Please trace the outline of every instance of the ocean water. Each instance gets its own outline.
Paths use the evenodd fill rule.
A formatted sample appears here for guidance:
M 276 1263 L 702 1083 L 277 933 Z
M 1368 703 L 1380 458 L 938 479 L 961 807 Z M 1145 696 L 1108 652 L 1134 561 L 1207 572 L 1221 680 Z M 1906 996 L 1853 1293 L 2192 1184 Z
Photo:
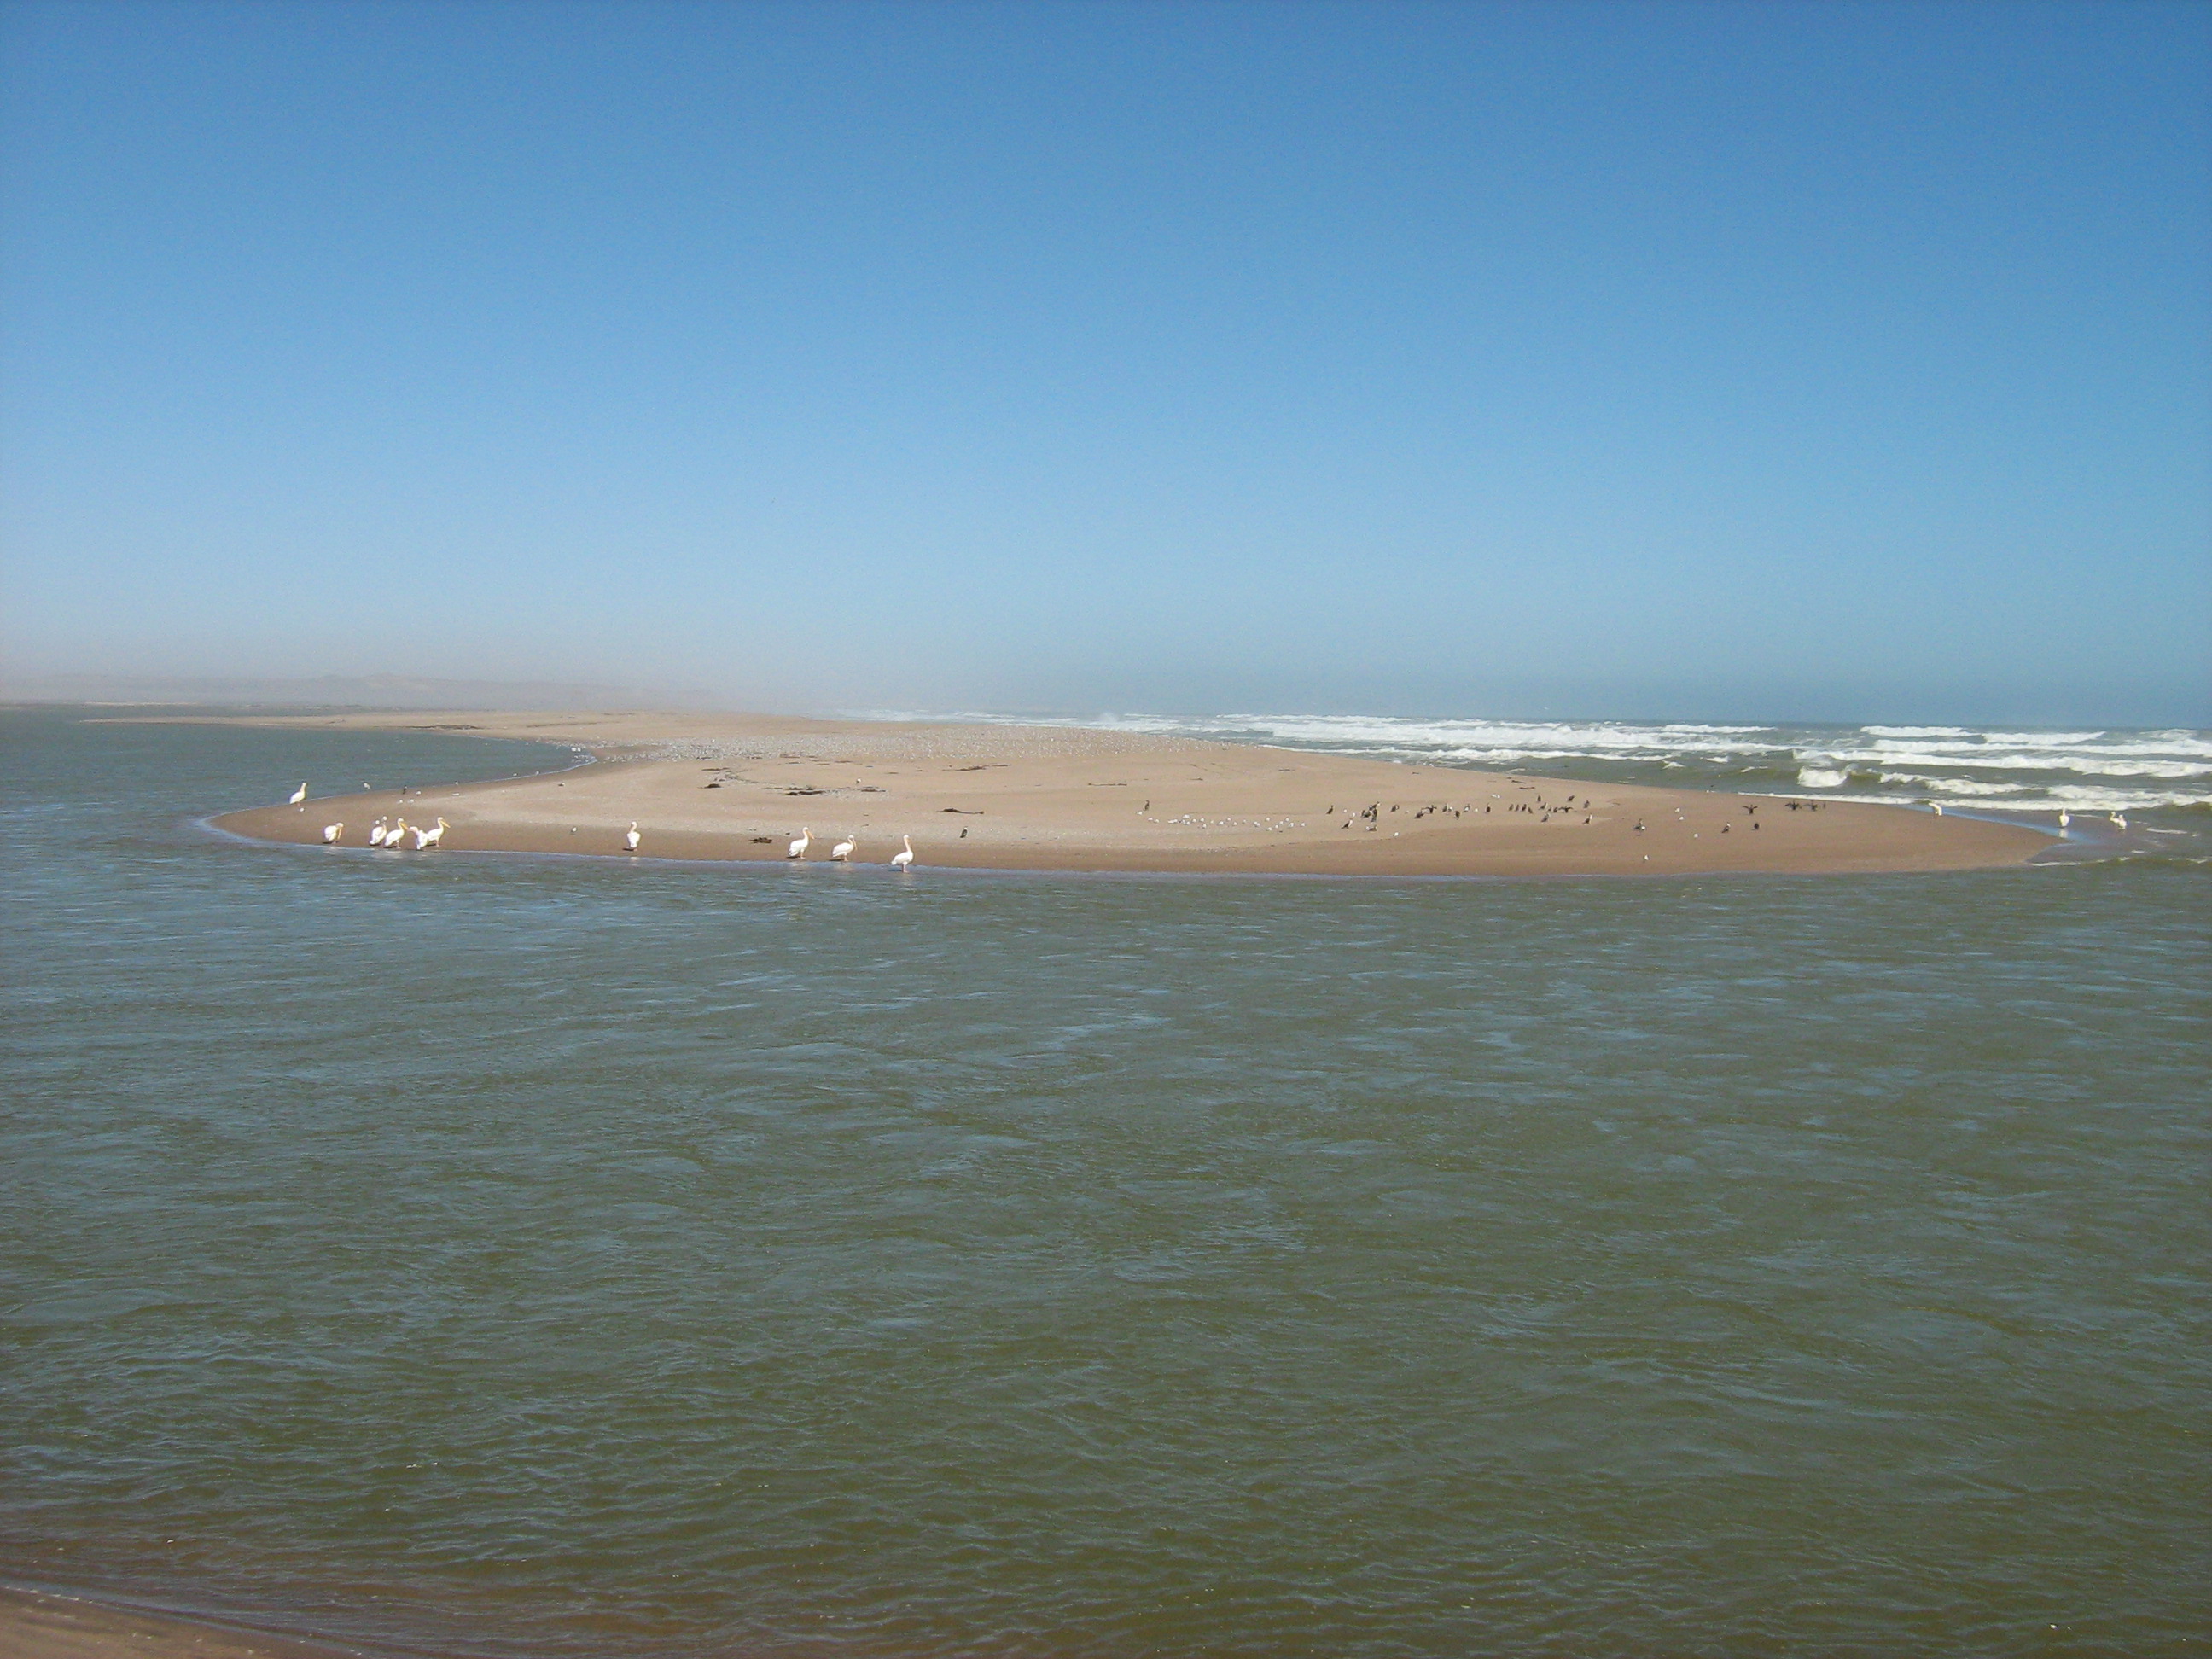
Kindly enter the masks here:
M 483 1656 L 2171 1654 L 2212 1642 L 2208 1522 L 2208 875 L 2178 857 L 1927 877 L 1524 882 L 1062 878 L 263 848 L 210 836 L 193 819 L 317 779 L 422 782 L 567 764 L 567 752 L 455 738 L 100 725 L 42 710 L 4 720 L 4 1108 L 0 1136 L 0 1577 L 324 1632 L 408 1653 Z

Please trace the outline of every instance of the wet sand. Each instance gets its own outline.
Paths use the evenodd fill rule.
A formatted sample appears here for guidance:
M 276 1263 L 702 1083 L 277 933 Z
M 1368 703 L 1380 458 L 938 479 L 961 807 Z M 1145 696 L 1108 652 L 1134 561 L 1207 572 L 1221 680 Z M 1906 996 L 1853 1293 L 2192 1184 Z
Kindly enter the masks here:
M 368 1650 L 349 1645 L 317 1642 L 131 1609 L 79 1598 L 0 1585 L 0 1659 L 372 1659 Z
M 444 848 L 620 855 L 634 821 L 643 857 L 785 861 L 788 842 L 811 830 L 807 862 L 830 862 L 834 842 L 855 838 L 852 865 L 884 866 L 910 836 L 920 868 L 1394 876 L 1876 872 L 2019 865 L 2052 843 L 2039 831 L 1895 807 L 1607 785 L 1089 729 L 968 724 L 834 721 L 759 715 L 632 713 L 565 714 L 410 712 L 237 718 L 234 723 L 326 729 L 420 729 L 575 744 L 602 763 L 562 774 L 397 792 L 348 792 L 336 780 L 312 785 L 309 802 L 245 808 L 216 818 L 220 828 L 260 840 L 319 843 L 325 824 L 343 823 L 340 846 L 360 848 L 377 818 L 432 826 L 445 818 Z

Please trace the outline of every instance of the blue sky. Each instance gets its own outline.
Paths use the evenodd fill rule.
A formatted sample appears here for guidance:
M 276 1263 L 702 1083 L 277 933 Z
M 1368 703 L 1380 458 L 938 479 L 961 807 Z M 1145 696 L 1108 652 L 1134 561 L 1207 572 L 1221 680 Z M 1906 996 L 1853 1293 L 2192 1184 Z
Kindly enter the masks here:
M 421 4 L 102 3 L 0 13 L 4 130 L 2 644 L 14 672 L 547 676 L 696 685 L 756 706 L 1390 712 L 1470 714 L 2212 723 L 2212 7 L 2179 5 Z

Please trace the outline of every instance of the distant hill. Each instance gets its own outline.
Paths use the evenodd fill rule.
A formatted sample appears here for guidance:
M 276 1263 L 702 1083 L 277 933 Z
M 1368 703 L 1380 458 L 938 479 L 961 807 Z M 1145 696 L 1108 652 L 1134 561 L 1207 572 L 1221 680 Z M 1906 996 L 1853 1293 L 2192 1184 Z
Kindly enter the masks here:
M 386 674 L 356 677 L 328 676 L 308 678 L 212 678 L 67 674 L 0 678 L 0 700 L 10 702 L 400 708 L 469 708 L 510 710 L 714 707 L 721 701 L 702 690 L 581 683 L 450 679 Z

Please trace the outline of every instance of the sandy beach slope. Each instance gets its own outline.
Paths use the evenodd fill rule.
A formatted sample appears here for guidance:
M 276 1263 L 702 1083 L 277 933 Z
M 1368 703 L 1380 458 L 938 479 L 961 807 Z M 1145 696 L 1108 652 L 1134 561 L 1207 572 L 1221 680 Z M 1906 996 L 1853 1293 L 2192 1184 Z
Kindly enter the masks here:
M 302 1640 L 236 1627 L 146 1613 L 74 1597 L 0 1586 L 0 1659 L 371 1659 L 368 1650 L 351 1646 Z
M 672 859 L 784 860 L 788 842 L 811 829 L 810 861 L 828 861 L 835 842 L 855 836 L 854 865 L 884 865 L 909 835 L 921 867 L 1383 876 L 1866 872 L 2015 866 L 2051 844 L 2039 831 L 1890 806 L 1832 803 L 1795 808 L 1775 798 L 1613 786 L 1089 729 L 971 724 L 833 721 L 746 714 L 403 713 L 233 718 L 234 723 L 341 729 L 418 729 L 572 744 L 603 763 L 562 774 L 403 792 L 348 792 L 342 780 L 314 783 L 309 802 L 237 810 L 215 820 L 222 828 L 257 839 L 318 843 L 326 823 L 343 823 L 343 846 L 360 848 L 377 817 L 447 823 L 447 848 L 617 854 L 635 820 L 643 855 Z

